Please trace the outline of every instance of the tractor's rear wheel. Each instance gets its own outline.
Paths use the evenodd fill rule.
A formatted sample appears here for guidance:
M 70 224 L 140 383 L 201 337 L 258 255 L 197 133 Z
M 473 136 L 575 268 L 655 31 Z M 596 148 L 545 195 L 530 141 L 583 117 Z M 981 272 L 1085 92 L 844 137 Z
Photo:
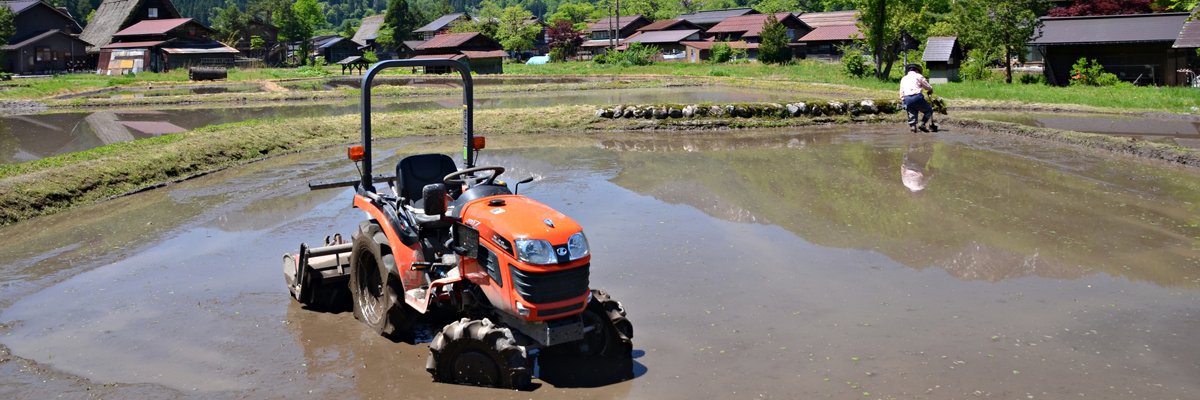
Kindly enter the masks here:
M 427 362 L 427 368 L 434 380 L 439 382 L 477 386 L 516 389 L 520 389 L 530 384 L 530 376 L 525 349 L 517 344 L 511 331 L 505 327 L 494 325 L 488 319 L 474 320 L 464 318 L 446 325 L 434 338 L 430 346 L 430 356 Z
M 615 301 L 604 290 L 592 290 L 592 296 L 591 300 L 582 314 L 585 330 L 585 338 L 579 346 L 581 354 L 587 356 L 598 356 L 614 358 L 623 358 L 631 356 L 633 331 L 632 325 L 626 317 L 626 313 L 619 302 Z
M 390 277 L 388 271 L 396 267 L 389 243 L 378 224 L 364 223 L 353 236 L 353 249 L 350 260 L 351 272 L 349 285 L 353 296 L 353 306 L 354 316 L 378 334 L 393 340 L 402 340 L 411 334 L 416 315 L 415 311 L 408 307 L 396 294 L 403 291 L 397 287 L 398 283 Z

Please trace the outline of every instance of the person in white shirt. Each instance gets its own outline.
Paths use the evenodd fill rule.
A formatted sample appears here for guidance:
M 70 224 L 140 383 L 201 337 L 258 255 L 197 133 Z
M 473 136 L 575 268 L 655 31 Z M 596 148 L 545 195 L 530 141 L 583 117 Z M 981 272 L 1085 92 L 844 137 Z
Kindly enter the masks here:
M 932 95 L 934 90 L 922 74 L 922 68 L 916 64 L 910 64 L 905 67 L 906 75 L 900 80 L 900 88 L 899 92 L 908 115 L 908 121 L 911 131 L 915 133 L 919 130 L 923 132 L 929 131 L 926 126 L 929 121 L 933 111 L 931 106 L 922 93 L 923 90 Z M 924 114 L 919 127 L 917 126 L 918 112 L 922 112 Z

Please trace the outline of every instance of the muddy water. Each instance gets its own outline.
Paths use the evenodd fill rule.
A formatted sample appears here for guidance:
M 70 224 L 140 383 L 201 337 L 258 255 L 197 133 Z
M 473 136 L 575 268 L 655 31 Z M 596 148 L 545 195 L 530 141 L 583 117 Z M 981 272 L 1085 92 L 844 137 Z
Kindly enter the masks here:
M 0 164 L 14 164 L 93 148 L 115 143 L 186 131 L 206 126 L 257 119 L 328 116 L 359 113 L 359 104 L 355 102 L 321 103 L 306 102 L 289 102 L 245 107 L 213 107 L 174 109 L 110 110 L 87 113 L 74 112 L 0 117 Z M 482 95 L 476 99 L 476 107 L 481 109 L 543 107 L 562 105 L 673 102 L 746 102 L 773 101 L 800 96 L 796 94 L 742 89 L 689 87 L 668 89 L 618 89 L 507 95 Z M 461 107 L 461 97 L 450 96 L 441 98 L 377 100 L 373 105 L 375 111 L 405 111 Z
M 1073 113 L 1024 113 L 965 111 L 953 115 L 963 117 L 1017 123 L 1023 125 L 1136 138 L 1146 140 L 1166 142 L 1192 148 L 1200 148 L 1200 122 L 1182 117 L 1148 118 L 1109 114 Z
M 305 311 L 289 299 L 279 277 L 279 255 L 334 232 L 349 233 L 363 215 L 349 207 L 350 191 L 307 192 L 304 181 L 353 174 L 336 150 L 276 158 L 157 190 L 0 229 L 2 266 L 0 340 L 15 360 L 0 364 L 0 394 L 9 397 L 290 397 L 687 398 L 968 398 L 1195 398 L 1200 388 L 1200 345 L 1193 336 L 1200 323 L 1200 176 L 1187 171 L 1050 145 L 955 132 L 908 136 L 893 126 L 652 136 L 500 138 L 511 143 L 536 143 L 538 147 L 485 151 L 480 164 L 506 164 L 511 178 L 538 177 L 521 191 L 577 219 L 587 230 L 594 256 L 592 282 L 624 303 L 635 326 L 633 379 L 619 382 L 574 380 L 588 364 L 543 365 L 538 389 L 525 393 L 432 384 L 423 369 L 428 346 L 383 341 L 348 314 Z M 453 140 L 382 145 L 381 155 L 451 149 Z

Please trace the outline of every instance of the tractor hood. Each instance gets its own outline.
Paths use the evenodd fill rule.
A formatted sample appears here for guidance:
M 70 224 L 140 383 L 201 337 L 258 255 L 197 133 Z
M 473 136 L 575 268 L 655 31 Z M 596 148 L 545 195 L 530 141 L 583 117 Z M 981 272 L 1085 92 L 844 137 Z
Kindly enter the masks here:
M 487 197 L 467 204 L 462 214 L 462 223 L 473 227 L 479 231 L 481 240 L 490 239 L 494 234 L 510 240 L 521 239 L 537 239 L 546 240 L 555 246 L 566 244 L 570 236 L 581 231 L 581 226 L 569 217 L 548 206 L 524 196 L 514 195 L 503 195 Z

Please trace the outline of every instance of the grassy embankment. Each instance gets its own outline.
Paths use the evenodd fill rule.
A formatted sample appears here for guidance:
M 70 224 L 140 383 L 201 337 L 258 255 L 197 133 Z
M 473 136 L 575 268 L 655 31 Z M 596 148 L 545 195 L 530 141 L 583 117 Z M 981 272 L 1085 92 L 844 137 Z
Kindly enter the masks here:
M 949 99 L 951 107 L 1024 107 L 1078 109 L 1087 110 L 1094 106 L 1095 111 L 1197 113 L 1191 107 L 1200 107 L 1200 89 L 1181 87 L 1054 87 L 1042 85 L 1006 84 L 1002 80 L 996 81 L 946 83 L 935 85 L 935 93 Z M 647 66 L 622 67 L 584 62 L 552 63 L 544 65 L 505 65 L 506 73 L 528 75 L 546 74 L 551 75 L 660 75 L 683 76 L 722 76 L 844 85 L 874 90 L 895 92 L 900 71 L 894 67 L 891 81 L 882 81 L 871 78 L 858 79 L 843 75 L 836 64 L 807 60 L 784 66 L 764 65 L 755 63 L 714 65 L 686 63 L 663 63 Z
M 7 224 L 107 198 L 270 156 L 356 141 L 359 135 L 358 115 L 329 117 L 261 120 L 208 127 L 178 134 L 115 144 L 82 152 L 67 154 L 15 165 L 0 166 L 0 224 Z M 741 128 L 756 128 L 864 121 L 900 121 L 900 115 L 853 117 L 846 116 L 784 119 L 772 118 L 680 120 L 604 119 L 596 117 L 592 106 L 562 106 L 540 109 L 482 110 L 475 113 L 476 132 L 489 135 L 534 134 L 557 132 L 599 132 L 625 130 Z M 378 114 L 373 120 L 373 130 L 378 138 L 439 135 L 452 136 L 461 133 L 461 112 L 454 110 Z
M 169 85 L 247 83 L 303 78 L 311 78 L 335 76 L 341 74 L 338 66 L 326 66 L 318 70 L 306 68 L 302 69 L 292 68 L 231 69 L 227 80 L 195 82 L 189 81 L 188 72 L 182 69 L 161 73 L 145 73 L 121 76 L 110 76 L 85 73 L 46 77 L 22 78 L 0 83 L 0 100 L 35 100 L 88 91 L 116 87 L 146 87 L 148 83 L 160 86 Z M 405 74 L 410 72 L 398 69 L 386 71 L 388 75 L 397 74 Z

